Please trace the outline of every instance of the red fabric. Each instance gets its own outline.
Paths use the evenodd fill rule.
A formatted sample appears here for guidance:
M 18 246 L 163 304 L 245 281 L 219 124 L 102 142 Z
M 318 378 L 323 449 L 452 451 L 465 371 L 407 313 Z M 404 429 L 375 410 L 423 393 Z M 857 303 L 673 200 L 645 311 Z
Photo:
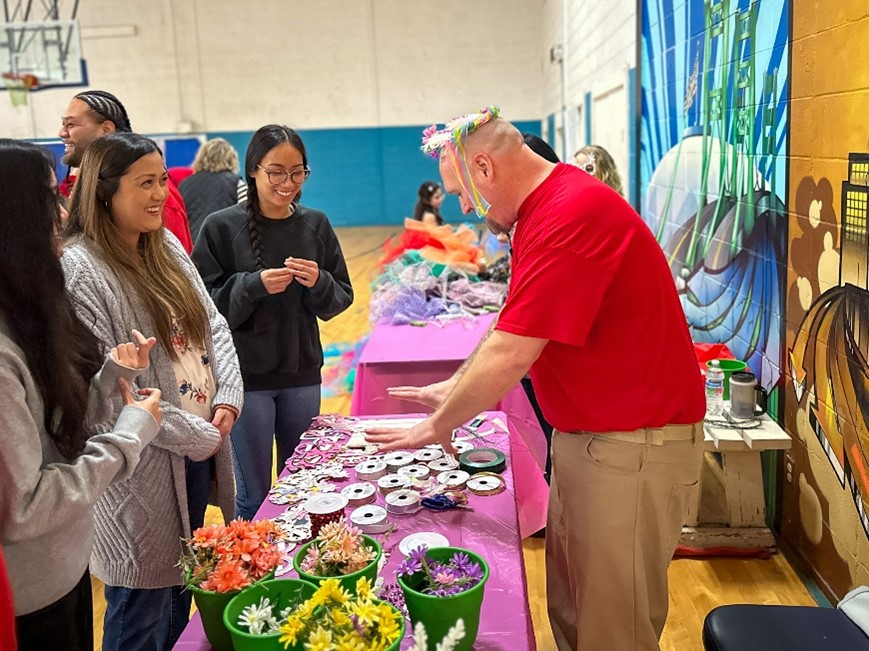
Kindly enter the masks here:
M 192 168 L 180 166 L 167 168 L 167 171 L 169 178 L 176 187 L 179 186 L 182 181 L 193 174 Z
M 13 595 L 9 581 L 4 556 L 0 547 L 0 651 L 15 651 L 17 647 L 15 632 L 15 613 Z
M 170 179 L 167 184 L 168 195 L 163 210 L 163 224 L 169 230 L 178 238 L 187 253 L 190 254 L 193 248 L 193 244 L 187 216 L 186 209 L 183 198 L 176 186 Z
M 163 225 L 177 237 L 188 254 L 192 251 L 193 244 L 184 202 L 182 195 L 170 178 L 166 185 L 168 193 L 163 212 Z M 58 185 L 58 189 L 62 196 L 69 197 L 77 176 L 69 175 Z
M 705 377 L 706 367 L 706 362 L 715 359 L 735 359 L 735 357 L 726 344 L 716 343 L 695 343 L 693 345 L 696 359 L 701 371 Z
M 574 166 L 561 164 L 522 204 L 513 238 L 512 272 L 507 300 L 498 321 L 497 329 L 519 335 L 550 340 L 531 369 L 531 376 L 546 420 L 561 431 L 629 431 L 645 427 L 693 423 L 702 420 L 705 412 L 704 390 L 684 316 L 664 254 L 646 224 L 616 192 Z

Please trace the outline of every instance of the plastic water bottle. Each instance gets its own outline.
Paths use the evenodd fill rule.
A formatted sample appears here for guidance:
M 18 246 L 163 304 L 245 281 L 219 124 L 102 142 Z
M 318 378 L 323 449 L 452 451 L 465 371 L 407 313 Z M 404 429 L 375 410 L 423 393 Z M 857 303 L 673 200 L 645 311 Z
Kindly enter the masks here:
M 713 360 L 707 365 L 705 387 L 706 403 L 706 418 L 720 418 L 723 414 L 723 386 L 725 375 L 718 360 Z

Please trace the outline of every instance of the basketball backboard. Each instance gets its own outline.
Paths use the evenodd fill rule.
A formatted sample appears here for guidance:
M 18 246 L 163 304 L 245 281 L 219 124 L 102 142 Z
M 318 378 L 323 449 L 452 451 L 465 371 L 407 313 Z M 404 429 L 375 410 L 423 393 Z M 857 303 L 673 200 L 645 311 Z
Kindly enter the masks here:
M 82 55 L 79 24 L 77 20 L 51 20 L 47 21 L 9 22 L 0 24 L 0 72 L 5 77 L 35 76 L 36 84 L 30 90 L 67 86 L 87 86 L 87 73 Z

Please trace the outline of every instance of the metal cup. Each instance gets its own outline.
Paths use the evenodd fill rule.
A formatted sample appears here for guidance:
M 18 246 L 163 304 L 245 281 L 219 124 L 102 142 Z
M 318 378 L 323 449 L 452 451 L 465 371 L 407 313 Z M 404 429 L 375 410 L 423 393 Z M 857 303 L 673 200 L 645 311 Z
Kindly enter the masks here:
M 730 381 L 730 399 L 731 403 L 730 412 L 734 418 L 745 419 L 759 417 L 767 412 L 768 393 L 764 388 L 758 385 L 757 380 L 753 373 L 745 371 L 732 374 Z

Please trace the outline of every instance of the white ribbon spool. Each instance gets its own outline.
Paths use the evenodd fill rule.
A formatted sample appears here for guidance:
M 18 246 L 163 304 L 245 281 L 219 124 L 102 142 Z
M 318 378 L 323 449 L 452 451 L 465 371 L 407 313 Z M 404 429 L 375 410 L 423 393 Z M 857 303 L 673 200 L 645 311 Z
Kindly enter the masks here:
M 394 472 L 402 467 L 414 463 L 414 455 L 409 452 L 403 452 L 399 451 L 388 454 L 384 459 L 388 469 Z
M 375 502 L 376 496 L 376 490 L 373 484 L 366 482 L 360 482 L 347 485 L 342 489 L 341 494 L 348 499 L 349 506 L 353 507 L 357 507 Z
M 387 467 L 385 462 L 379 459 L 371 459 L 360 463 L 355 466 L 356 476 L 361 481 L 374 481 L 387 474 Z
M 304 509 L 310 514 L 315 515 L 328 515 L 344 509 L 348 505 L 348 501 L 346 497 L 338 493 L 318 493 L 308 498 L 304 505 Z
M 386 495 L 394 491 L 407 487 L 410 481 L 408 477 L 397 474 L 387 474 L 377 480 L 378 487 L 381 494 Z
M 389 523 L 387 517 L 387 510 L 380 506 L 371 504 L 357 508 L 350 513 L 350 521 L 364 533 L 371 534 L 384 533 L 389 527 Z
M 421 501 L 421 495 L 417 491 L 409 489 L 397 490 L 388 494 L 385 499 L 387 506 L 387 511 L 397 515 L 409 515 L 417 512 L 422 508 Z
M 422 480 L 427 479 L 430 475 L 430 470 L 426 465 L 418 464 L 411 464 L 398 469 L 398 474 L 412 478 Z
M 460 489 L 464 488 L 470 476 L 467 472 L 460 470 L 451 470 L 441 472 L 437 477 L 437 481 L 441 484 L 451 489 Z
M 459 466 L 459 462 L 455 457 L 447 455 L 441 458 L 428 462 L 428 467 L 434 472 L 440 472 L 457 469 Z
M 439 447 L 434 448 L 424 448 L 419 450 L 414 454 L 414 458 L 418 461 L 425 463 L 441 458 L 444 454 L 442 449 Z
M 473 444 L 467 441 L 453 441 L 453 446 L 456 450 L 456 456 L 468 450 L 474 449 L 475 447 Z

